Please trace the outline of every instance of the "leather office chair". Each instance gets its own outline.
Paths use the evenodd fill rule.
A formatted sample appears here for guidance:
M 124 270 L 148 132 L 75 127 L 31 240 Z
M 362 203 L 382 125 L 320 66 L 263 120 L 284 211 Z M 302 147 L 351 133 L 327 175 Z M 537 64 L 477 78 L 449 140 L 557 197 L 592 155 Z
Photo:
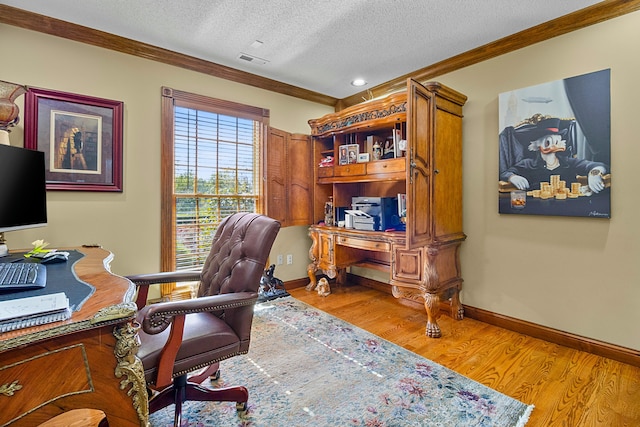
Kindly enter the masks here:
M 217 372 L 217 364 L 222 360 L 248 352 L 254 306 L 261 277 L 264 271 L 269 253 L 280 227 L 280 223 L 268 217 L 251 213 L 236 213 L 224 219 L 215 234 L 210 252 L 201 271 L 186 271 L 143 274 L 129 277 L 139 288 L 137 300 L 141 329 L 139 333 L 141 343 L 138 353 L 143 365 L 147 383 L 154 392 L 150 397 L 149 409 L 151 413 L 175 403 L 175 425 L 179 426 L 181 422 L 182 403 L 187 400 L 208 401 L 235 401 L 238 410 L 245 410 L 249 392 L 244 386 L 210 389 L 200 385 L 203 380 Z M 149 284 L 166 283 L 200 280 L 197 298 L 189 300 L 166 302 L 145 306 Z M 188 378 L 189 373 L 204 368 L 208 368 L 199 374 Z

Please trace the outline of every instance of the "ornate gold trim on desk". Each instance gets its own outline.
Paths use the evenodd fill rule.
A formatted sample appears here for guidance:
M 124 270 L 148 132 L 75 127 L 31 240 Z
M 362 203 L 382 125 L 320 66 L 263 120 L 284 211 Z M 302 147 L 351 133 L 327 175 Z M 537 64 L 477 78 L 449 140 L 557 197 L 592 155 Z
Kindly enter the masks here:
M 14 395 L 16 391 L 18 391 L 23 388 L 23 386 L 19 384 L 19 380 L 16 380 L 11 383 L 8 383 L 0 385 L 0 394 L 1 394 L 8 397 L 8 396 L 12 396 Z
M 114 329 L 113 334 L 117 340 L 114 352 L 117 362 L 115 373 L 116 378 L 122 378 L 120 382 L 120 389 L 125 390 L 130 383 L 131 387 L 126 393 L 132 398 L 133 406 L 137 413 L 142 427 L 149 426 L 148 416 L 149 418 L 148 397 L 146 387 L 146 382 L 142 363 L 136 355 L 140 345 L 140 340 L 137 333 L 140 327 L 137 322 L 126 322 L 128 323 L 117 325 Z
M 104 308 L 96 313 L 92 319 L 77 322 L 67 323 L 28 334 L 6 339 L 0 341 L 0 352 L 8 350 L 25 345 L 75 332 L 93 328 L 97 325 L 101 326 L 118 323 L 135 317 L 136 310 L 136 306 L 134 302 L 128 302 Z
M 133 318 L 137 311 L 137 305 L 133 302 L 129 302 L 111 306 L 99 310 L 93 317 L 90 321 L 90 325 L 128 318 Z

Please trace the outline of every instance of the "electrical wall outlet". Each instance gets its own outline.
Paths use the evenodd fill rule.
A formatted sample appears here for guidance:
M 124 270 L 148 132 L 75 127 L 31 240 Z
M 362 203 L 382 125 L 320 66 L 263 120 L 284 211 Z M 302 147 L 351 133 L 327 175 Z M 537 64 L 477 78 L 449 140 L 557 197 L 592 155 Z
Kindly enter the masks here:
M 287 257 L 287 265 L 289 265 L 293 264 L 293 256 L 292 254 L 288 254 Z
M 277 257 L 277 265 L 282 265 L 283 263 L 283 256 L 282 254 L 278 254 Z

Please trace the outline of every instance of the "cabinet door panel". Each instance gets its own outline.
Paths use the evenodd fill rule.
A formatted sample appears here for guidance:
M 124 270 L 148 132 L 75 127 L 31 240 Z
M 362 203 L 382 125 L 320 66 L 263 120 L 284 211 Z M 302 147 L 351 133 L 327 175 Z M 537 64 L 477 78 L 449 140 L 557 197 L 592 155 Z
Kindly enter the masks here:
M 307 225 L 312 223 L 313 187 L 312 149 L 308 135 L 292 134 L 270 127 L 265 151 L 266 163 L 266 180 L 265 193 L 266 207 L 265 214 L 281 222 L 282 227 L 296 225 Z
M 272 218 L 280 221 L 283 226 L 286 224 L 287 216 L 286 170 L 286 140 L 287 134 L 280 130 L 270 127 L 265 151 L 266 163 L 266 214 Z
M 422 261 L 421 250 L 417 249 L 413 250 L 408 250 L 402 247 L 394 246 L 394 259 L 392 277 L 395 280 L 416 281 L 420 281 L 421 277 Z
M 407 125 L 409 156 L 409 168 L 407 172 L 407 180 L 409 181 L 407 199 L 407 243 L 409 248 L 416 248 L 430 243 L 432 239 L 432 220 L 431 203 L 433 198 L 432 189 L 432 154 L 433 132 L 432 116 L 430 112 L 433 107 L 433 95 L 418 83 L 410 80 L 408 87 L 407 112 Z
M 287 174 L 288 180 L 287 185 L 288 189 L 289 225 L 309 225 L 314 221 L 311 217 L 312 207 L 312 184 L 313 180 L 312 157 L 312 151 L 309 136 L 298 134 L 291 134 L 289 138 L 287 146 Z
M 433 212 L 435 240 L 446 241 L 463 237 L 462 228 L 462 117 L 451 112 L 452 108 L 446 110 L 438 108 L 436 112 L 437 128 L 435 133 L 434 152 L 434 160 L 433 169 L 438 172 L 434 176 L 434 198 L 437 202 L 433 207 Z

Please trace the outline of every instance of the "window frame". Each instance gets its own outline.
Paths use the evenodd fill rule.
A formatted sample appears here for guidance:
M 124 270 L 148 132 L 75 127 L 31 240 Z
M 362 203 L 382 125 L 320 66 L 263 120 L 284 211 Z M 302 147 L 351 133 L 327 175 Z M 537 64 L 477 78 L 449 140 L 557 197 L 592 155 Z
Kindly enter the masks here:
M 175 271 L 176 246 L 174 240 L 176 221 L 174 189 L 174 167 L 175 163 L 174 154 L 174 127 L 175 107 L 183 107 L 249 119 L 261 123 L 261 145 L 257 150 L 259 158 L 257 163 L 259 168 L 257 172 L 259 177 L 258 199 L 256 205 L 257 213 L 263 213 L 265 208 L 265 177 L 266 169 L 264 152 L 267 142 L 270 112 L 266 109 L 178 90 L 163 86 L 162 90 L 161 119 L 161 271 Z M 171 284 L 168 288 L 163 286 L 162 295 L 164 296 L 171 293 L 175 287 Z

